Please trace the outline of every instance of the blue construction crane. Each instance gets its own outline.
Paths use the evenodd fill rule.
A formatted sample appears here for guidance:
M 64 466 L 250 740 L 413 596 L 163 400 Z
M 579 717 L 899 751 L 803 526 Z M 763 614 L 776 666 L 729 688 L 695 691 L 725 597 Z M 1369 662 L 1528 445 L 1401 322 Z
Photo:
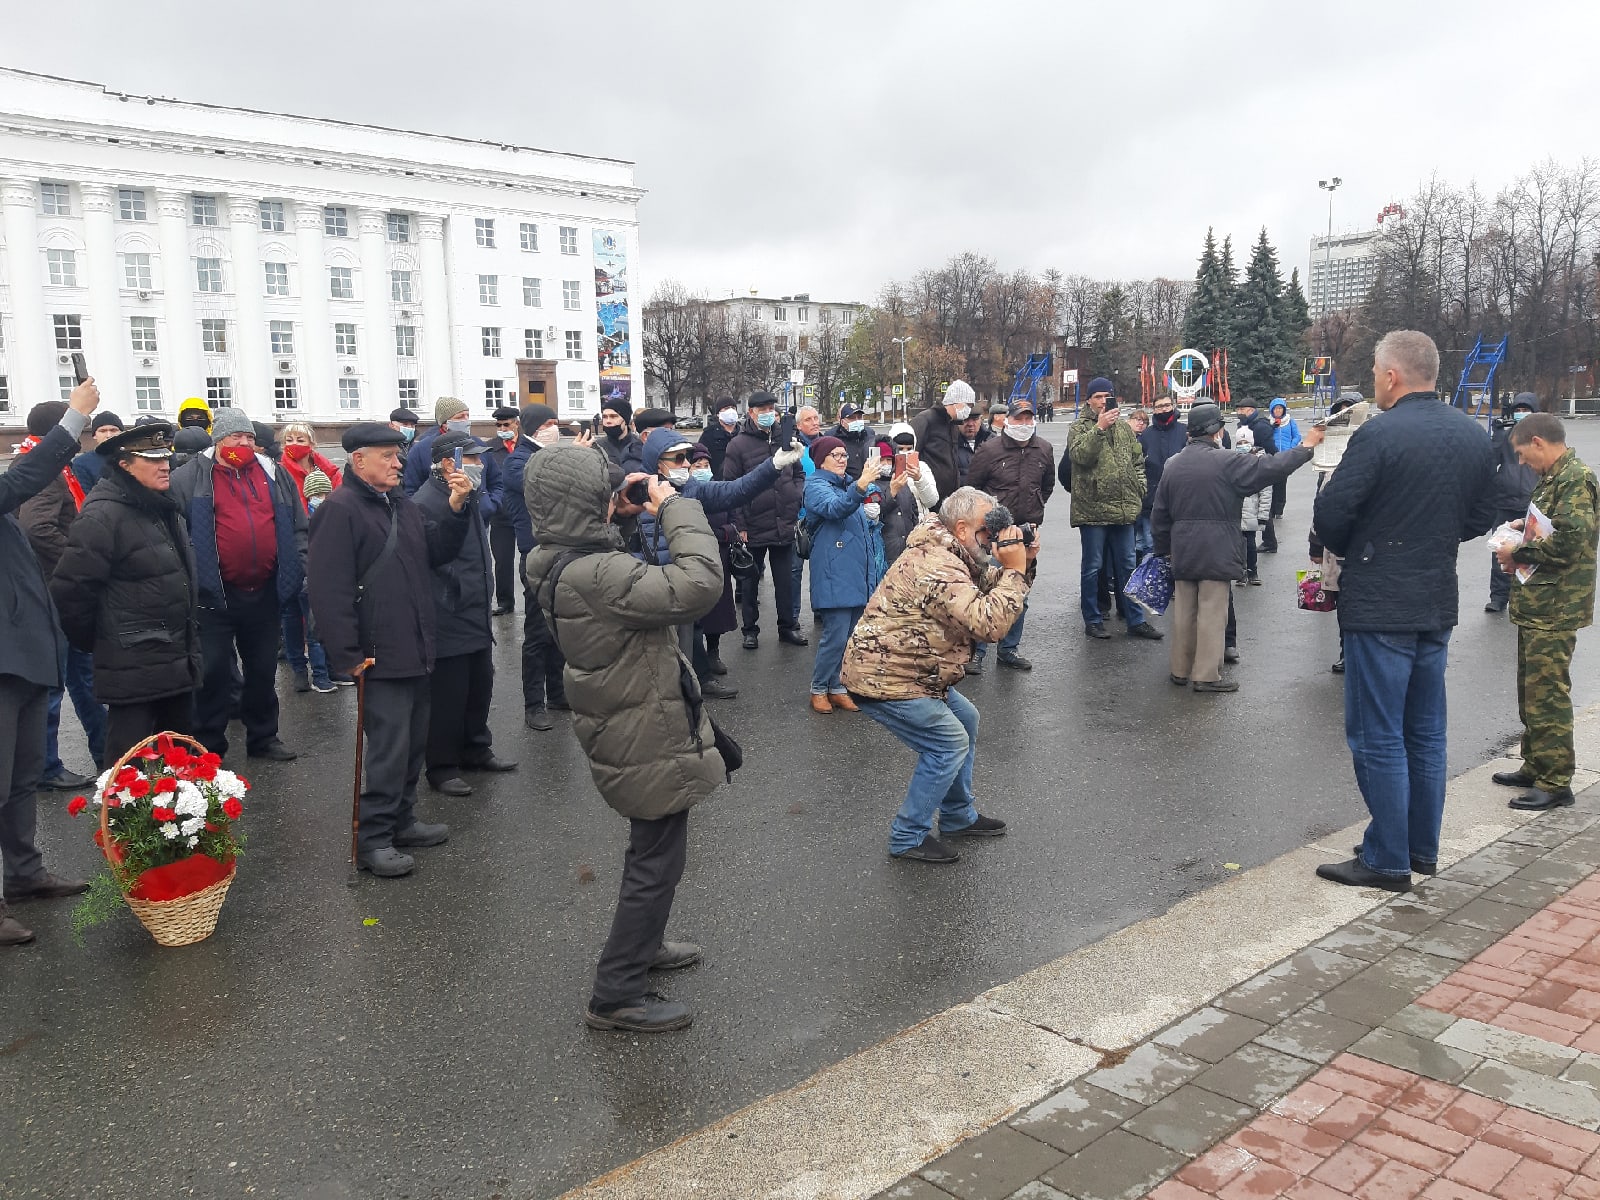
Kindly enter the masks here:
M 1495 394 L 1496 372 L 1507 354 L 1509 335 L 1503 336 L 1497 344 L 1485 345 L 1481 332 L 1464 360 L 1459 384 L 1451 401 L 1454 405 L 1470 411 L 1475 419 L 1486 414 L 1492 417 Z M 1482 378 L 1473 379 L 1480 368 L 1484 369 Z
M 1023 399 L 1037 405 L 1037 391 L 1039 382 L 1050 374 L 1053 355 L 1046 353 L 1030 355 L 1026 363 L 1017 373 L 1009 399 L 1013 401 Z

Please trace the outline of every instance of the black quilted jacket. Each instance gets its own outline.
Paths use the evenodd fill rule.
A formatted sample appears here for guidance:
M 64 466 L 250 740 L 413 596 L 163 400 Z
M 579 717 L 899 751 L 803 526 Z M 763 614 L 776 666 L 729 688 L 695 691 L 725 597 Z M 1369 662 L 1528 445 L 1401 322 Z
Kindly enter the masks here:
M 1339 465 L 1318 494 L 1314 509 L 1314 528 L 1324 546 L 1344 558 L 1338 614 L 1343 630 L 1371 632 L 1416 632 L 1449 629 L 1458 622 L 1457 556 L 1459 544 L 1484 534 L 1494 521 L 1493 456 L 1486 431 L 1462 411 L 1439 401 L 1433 393 L 1412 393 L 1377 418 L 1362 425 L 1352 437 Z

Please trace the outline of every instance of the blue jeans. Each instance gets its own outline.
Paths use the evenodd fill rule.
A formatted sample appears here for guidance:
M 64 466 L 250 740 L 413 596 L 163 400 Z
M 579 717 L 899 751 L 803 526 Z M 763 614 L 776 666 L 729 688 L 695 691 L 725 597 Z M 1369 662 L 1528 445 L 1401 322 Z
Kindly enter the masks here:
M 1099 607 L 1099 580 L 1103 567 L 1110 566 L 1115 602 L 1130 629 L 1145 621 L 1144 611 L 1122 593 L 1134 566 L 1134 524 L 1121 525 L 1085 525 L 1079 527 L 1082 549 L 1080 584 L 1082 614 L 1086 626 L 1104 622 L 1105 618 Z
M 61 707 L 64 692 L 69 695 L 86 737 L 90 754 L 97 768 L 104 765 L 107 719 L 106 708 L 95 698 L 92 655 L 68 646 L 58 661 L 65 688 L 49 691 L 47 712 L 45 779 L 51 779 L 62 773 L 64 766 L 58 752 L 58 741 Z
M 891 826 L 890 854 L 901 854 L 918 846 L 931 831 L 935 810 L 939 815 L 941 832 L 947 833 L 970 826 L 977 818 L 972 781 L 979 722 L 979 711 L 959 693 L 951 689 L 944 700 L 929 698 L 901 701 L 860 700 L 861 709 L 919 755 L 905 798 Z
M 1140 516 L 1134 524 L 1134 552 L 1136 564 L 1142 561 L 1146 555 L 1153 553 L 1153 529 L 1150 517 Z
M 1010 629 L 999 642 L 999 652 L 1002 657 L 1008 657 L 1017 653 L 1022 640 L 1029 600 L 1025 596 L 1023 608 Z M 981 659 L 985 658 L 989 643 L 976 643 L 974 650 L 976 656 Z
M 325 685 L 329 684 L 329 671 L 325 653 L 319 641 L 311 636 L 309 598 L 303 589 L 297 600 L 291 600 L 282 607 L 282 633 L 286 657 L 293 673 L 304 673 L 309 669 L 314 682 Z
M 1345 632 L 1345 725 L 1357 781 L 1372 818 L 1361 845 L 1360 860 L 1373 871 L 1408 874 L 1411 860 L 1437 862 L 1446 780 L 1446 664 L 1450 630 L 1417 633 Z
M 823 624 L 815 656 L 811 688 L 812 695 L 843 694 L 847 691 L 840 681 L 842 663 L 849 637 L 864 611 L 863 607 L 825 608 L 816 611 Z

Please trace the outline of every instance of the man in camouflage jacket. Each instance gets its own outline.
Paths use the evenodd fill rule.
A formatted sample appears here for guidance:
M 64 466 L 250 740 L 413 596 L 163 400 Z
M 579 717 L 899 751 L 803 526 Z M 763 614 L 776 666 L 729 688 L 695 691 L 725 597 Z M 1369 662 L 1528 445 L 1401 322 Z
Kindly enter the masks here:
M 1014 526 L 991 540 L 983 520 L 995 503 L 992 497 L 966 486 L 945 499 L 937 513 L 915 528 L 869 602 L 847 645 L 841 680 L 862 709 L 920 755 L 891 832 L 890 853 L 894 858 L 939 863 L 958 861 L 959 855 L 931 832 L 936 809 L 942 838 L 1003 835 L 1005 823 L 976 813 L 972 787 L 979 710 L 952 688 L 962 677 L 974 642 L 999 640 L 1019 617 L 1029 588 L 1025 572 L 1039 545 L 1024 547 Z M 999 565 L 989 562 L 991 548 Z
M 1551 535 L 1501 550 L 1497 556 L 1504 571 L 1521 565 L 1537 567 L 1532 577 L 1512 588 L 1509 617 L 1518 630 L 1518 701 L 1524 731 L 1521 743 L 1522 766 L 1516 771 L 1495 774 L 1495 782 L 1529 789 L 1509 803 L 1512 808 L 1539 810 L 1573 804 L 1571 781 L 1575 763 L 1573 714 L 1570 695 L 1570 667 L 1578 629 L 1592 624 L 1596 589 L 1597 483 L 1594 473 L 1566 445 L 1563 423 L 1552 414 L 1532 413 L 1511 429 L 1510 438 L 1520 461 L 1540 474 L 1531 502 L 1551 522 Z

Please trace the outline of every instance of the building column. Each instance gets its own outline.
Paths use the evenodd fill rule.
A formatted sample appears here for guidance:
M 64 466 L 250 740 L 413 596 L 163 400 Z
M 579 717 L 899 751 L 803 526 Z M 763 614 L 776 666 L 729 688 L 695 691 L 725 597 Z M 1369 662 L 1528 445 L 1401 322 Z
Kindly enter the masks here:
M 259 247 L 260 207 L 257 199 L 229 195 L 227 202 L 231 233 L 232 272 L 235 296 L 236 326 L 230 331 L 234 384 L 232 406 L 244 409 L 255 420 L 271 421 L 273 413 L 271 382 L 274 373 L 270 364 L 264 301 L 264 276 Z
M 132 411 L 132 366 L 138 366 L 132 355 L 129 327 L 123 324 L 113 221 L 116 191 L 112 186 L 84 183 L 79 188 L 82 201 L 87 262 L 85 266 L 91 306 L 90 326 L 93 332 L 87 362 L 107 404 L 120 412 Z M 172 348 L 169 339 L 158 339 L 157 361 Z
M 422 270 L 421 291 L 424 348 L 423 371 L 423 392 L 419 402 L 422 411 L 429 412 L 439 397 L 457 393 L 453 349 L 454 339 L 449 287 L 445 259 L 443 218 L 424 215 L 418 218 Z M 470 406 L 472 398 L 461 396 Z
M 37 220 L 37 190 L 33 180 L 0 179 L 0 193 L 7 253 L 12 314 L 5 349 L 13 411 L 24 414 L 35 404 L 59 398 L 53 332 L 44 306 Z
M 365 346 L 360 356 L 366 367 L 361 407 L 363 414 L 386 420 L 387 413 L 398 404 L 398 379 L 396 345 L 393 327 L 386 231 L 386 213 L 382 210 L 362 208 L 359 212 L 359 228 Z
M 159 241 L 161 252 L 161 280 L 166 316 L 165 349 L 161 359 L 163 407 L 175 410 L 178 403 L 188 396 L 204 396 L 204 377 L 198 353 L 199 334 L 194 305 L 196 285 L 194 258 L 191 254 L 188 229 L 189 199 L 188 193 L 159 189 L 156 194 L 159 219 Z M 134 400 L 130 395 L 124 402 L 129 414 L 134 413 Z
M 299 365 L 299 412 L 327 416 L 338 415 L 329 297 L 329 277 L 324 257 L 324 217 L 321 205 L 296 202 L 295 218 L 301 294 L 301 326 L 296 332 L 296 360 Z

